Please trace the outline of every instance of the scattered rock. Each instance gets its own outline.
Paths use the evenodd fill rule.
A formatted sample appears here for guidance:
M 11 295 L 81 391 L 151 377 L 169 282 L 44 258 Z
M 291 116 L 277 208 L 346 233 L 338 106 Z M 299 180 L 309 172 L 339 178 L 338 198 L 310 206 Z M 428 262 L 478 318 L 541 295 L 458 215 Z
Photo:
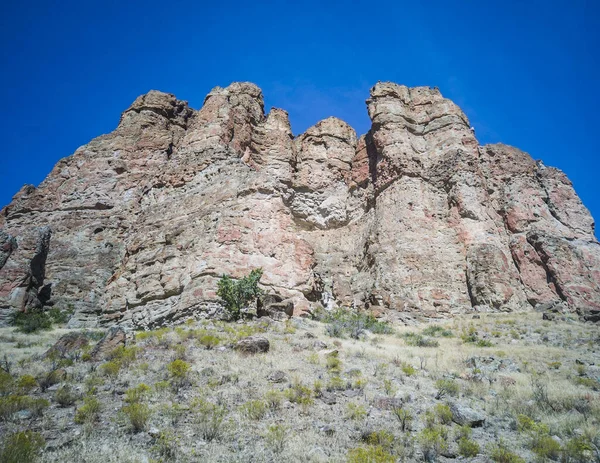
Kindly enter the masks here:
M 459 403 L 451 402 L 448 404 L 452 413 L 452 420 L 456 423 L 460 425 L 466 425 L 470 427 L 479 427 L 483 425 L 486 419 L 484 415 L 470 408 Z
M 265 338 L 260 336 L 249 336 L 238 341 L 234 348 L 238 351 L 247 354 L 265 353 L 269 351 L 270 345 L 269 341 Z
M 378 409 L 385 410 L 392 410 L 396 408 L 401 408 L 403 405 L 403 400 L 400 398 L 380 396 L 373 399 L 373 406 Z
M 68 354 L 70 354 L 77 350 L 81 349 L 89 344 L 88 338 L 84 335 L 80 333 L 67 333 L 59 338 L 59 340 L 49 349 L 45 352 L 44 357 L 50 357 L 57 356 L 61 358 Z
M 126 333 L 121 327 L 112 327 L 96 345 L 90 353 L 92 360 L 97 361 L 105 360 L 116 348 L 126 346 Z
M 333 405 L 337 403 L 337 399 L 335 394 L 331 392 L 325 391 L 321 394 L 320 400 L 321 399 L 325 404 L 329 405 Z
M 267 316 L 275 320 L 284 320 L 292 316 L 294 311 L 294 302 L 290 299 L 285 299 L 279 295 L 275 294 L 268 294 L 258 298 L 257 311 L 257 317 L 263 317 Z
M 267 377 L 267 378 L 270 382 L 277 383 L 281 383 L 286 381 L 286 373 L 280 370 L 276 370 L 278 371 L 271 372 Z

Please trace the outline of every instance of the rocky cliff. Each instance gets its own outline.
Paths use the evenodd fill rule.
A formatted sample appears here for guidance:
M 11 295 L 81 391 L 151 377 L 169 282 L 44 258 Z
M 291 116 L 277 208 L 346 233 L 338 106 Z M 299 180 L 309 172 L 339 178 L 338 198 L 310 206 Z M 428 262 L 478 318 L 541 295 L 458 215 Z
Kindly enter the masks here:
M 295 314 L 305 313 L 317 305 L 366 307 L 391 317 L 418 314 L 434 318 L 469 311 L 515 311 L 556 305 L 594 321 L 600 317 L 600 246 L 595 237 L 593 220 L 563 172 L 535 161 L 526 153 L 504 145 L 480 146 L 465 114 L 436 89 L 377 83 L 366 102 L 373 127 L 359 138 L 351 127 L 337 118 L 328 118 L 294 138 L 286 112 L 275 108 L 265 115 L 261 90 L 248 82 L 212 89 L 198 112 L 170 94 L 153 91 L 138 98 L 122 115 L 118 127 L 61 160 L 39 187 L 25 186 L 0 213 L 0 314 L 51 304 L 75 308 L 74 324 L 119 324 L 144 328 L 187 316 L 213 316 L 219 309 L 215 283 L 223 272 L 240 278 L 256 267 L 264 268 L 263 285 L 269 291 L 293 302 Z

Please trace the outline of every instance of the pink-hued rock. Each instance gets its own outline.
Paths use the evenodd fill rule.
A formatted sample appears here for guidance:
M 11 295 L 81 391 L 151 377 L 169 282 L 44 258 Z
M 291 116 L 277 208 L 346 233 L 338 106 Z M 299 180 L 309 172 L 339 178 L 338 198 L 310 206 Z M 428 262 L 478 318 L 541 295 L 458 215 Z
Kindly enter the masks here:
M 97 138 L 60 161 L 39 187 L 25 186 L 0 213 L 0 321 L 13 310 L 44 305 L 50 297 L 56 306 L 72 305 L 76 310 L 71 325 L 118 324 L 127 327 L 151 327 L 186 317 L 218 316 L 223 311 L 215 290 L 222 273 L 238 278 L 261 266 L 264 271 L 261 286 L 285 304 L 285 312 L 303 316 L 318 305 L 371 308 L 390 318 L 407 314 L 440 317 L 472 310 L 526 310 L 539 304 L 562 303 L 592 320 L 600 309 L 600 247 L 594 235 L 594 222 L 563 173 L 535 161 L 523 151 L 503 145 L 480 146 L 465 114 L 436 89 L 380 83 L 373 87 L 366 106 L 373 123 L 370 132 L 359 137 L 348 124 L 331 116 L 294 138 L 286 111 L 275 108 L 265 115 L 262 91 L 251 83 L 237 83 L 213 89 L 197 112 L 170 94 L 153 91 L 134 100 L 112 133 Z M 43 272 L 32 271 L 31 262 L 40 262 L 40 239 L 47 244 Z M 44 241 L 40 230 L 45 230 L 53 236 Z

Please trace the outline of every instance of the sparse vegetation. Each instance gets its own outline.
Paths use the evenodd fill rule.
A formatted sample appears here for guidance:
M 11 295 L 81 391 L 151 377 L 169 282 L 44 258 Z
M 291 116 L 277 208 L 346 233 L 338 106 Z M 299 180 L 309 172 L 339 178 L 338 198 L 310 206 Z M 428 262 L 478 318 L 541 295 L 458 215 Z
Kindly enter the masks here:
M 597 461 L 600 423 L 599 391 L 585 384 L 598 376 L 595 353 L 598 337 L 592 326 L 575 322 L 542 324 L 538 314 L 513 314 L 516 323 L 505 323 L 505 314 L 482 314 L 480 319 L 458 317 L 443 325 L 396 327 L 397 336 L 381 336 L 376 343 L 358 341 L 344 331 L 343 338 L 326 338 L 325 324 L 312 320 L 293 319 L 289 322 L 244 321 L 235 324 L 213 320 L 188 321 L 176 327 L 140 332 L 101 362 L 68 353 L 47 357 L 43 355 L 64 330 L 23 334 L 11 328 L 0 329 L 0 346 L 7 355 L 0 359 L 0 434 L 6 437 L 29 426 L 47 437 L 59 431 L 71 444 L 56 448 L 54 438 L 48 440 L 53 449 L 38 450 L 44 462 L 75 461 L 87 452 L 95 452 L 92 463 L 104 455 L 97 442 L 110 443 L 114 458 L 129 462 L 132 456 L 150 461 L 213 461 L 216 455 L 225 461 L 254 458 L 258 461 L 301 461 L 311 449 L 326 449 L 313 457 L 335 461 L 436 461 L 447 455 L 501 462 L 548 461 L 575 463 Z M 242 337 L 266 332 L 273 348 L 265 355 L 241 357 L 229 347 Z M 474 430 L 454 424 L 449 404 L 462 408 L 469 407 L 486 418 L 485 425 Z M 494 330 L 496 348 L 484 351 L 474 342 L 465 342 L 451 333 L 469 333 L 472 325 L 478 339 L 485 339 Z M 407 339 L 420 339 L 403 333 L 414 333 L 440 343 L 437 349 Z M 374 339 L 368 331 L 358 337 Z M 82 352 L 92 352 L 94 341 Z M 517 340 L 510 331 L 519 332 Z
M 44 445 L 44 439 L 39 433 L 31 431 L 23 431 L 7 435 L 3 440 L 0 447 L 0 461 L 4 463 L 28 463 L 36 461 L 39 453 Z

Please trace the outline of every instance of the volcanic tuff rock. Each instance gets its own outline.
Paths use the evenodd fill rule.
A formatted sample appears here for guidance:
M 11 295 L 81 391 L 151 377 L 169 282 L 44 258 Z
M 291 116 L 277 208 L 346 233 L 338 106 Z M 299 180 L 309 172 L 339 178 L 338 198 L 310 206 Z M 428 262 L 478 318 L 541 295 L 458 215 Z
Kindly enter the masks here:
M 563 173 L 531 159 L 528 154 L 504 145 L 480 146 L 464 113 L 436 89 L 377 83 L 367 102 L 372 129 L 358 139 L 353 129 L 335 117 L 326 119 L 294 138 L 285 110 L 273 109 L 265 116 L 261 90 L 248 82 L 211 90 L 199 112 L 169 94 L 153 91 L 139 98 L 124 112 L 115 132 L 99 137 L 61 161 L 39 187 L 25 186 L 0 213 L 0 315 L 53 301 L 58 306 L 73 306 L 76 310 L 72 324 L 116 324 L 144 328 L 188 316 L 212 316 L 221 309 L 216 293 L 217 279 L 224 273 L 240 278 L 256 267 L 264 268 L 263 287 L 302 315 L 317 305 L 370 308 L 388 316 L 414 314 L 436 317 L 473 310 L 525 310 L 537 305 L 561 304 L 589 319 L 600 314 L 600 247 L 594 235 L 594 222 Z

